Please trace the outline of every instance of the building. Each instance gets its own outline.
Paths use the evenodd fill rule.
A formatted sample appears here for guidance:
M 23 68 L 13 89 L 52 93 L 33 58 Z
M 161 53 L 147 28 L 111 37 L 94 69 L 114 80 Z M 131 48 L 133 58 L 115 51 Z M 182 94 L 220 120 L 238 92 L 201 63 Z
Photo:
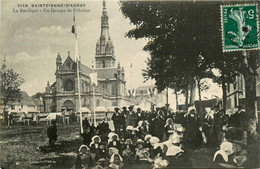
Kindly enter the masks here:
M 167 98 L 165 90 L 160 93 L 158 93 L 157 89 L 153 86 L 139 86 L 141 87 L 137 87 L 135 91 L 135 96 L 132 102 L 137 106 L 135 107 L 139 107 L 143 110 L 149 111 L 150 110 L 152 105 L 156 107 L 165 107 L 167 103 Z
M 106 3 L 107 2 L 103 1 L 103 9 L 101 19 L 101 34 L 96 44 L 95 64 L 96 62 L 95 68 L 91 68 L 79 62 L 79 78 L 81 97 L 81 101 L 82 107 L 86 107 L 93 111 L 93 85 L 91 85 L 90 74 L 94 72 L 97 72 L 98 84 L 95 88 L 95 107 L 104 107 L 106 109 L 113 106 L 121 106 L 129 103 L 129 101 L 126 97 L 126 83 L 125 79 L 124 68 L 120 66 L 120 63 L 116 64 L 116 60 L 113 43 L 109 34 L 109 18 L 107 14 Z M 60 111 L 64 109 L 78 111 L 79 109 L 78 91 L 77 66 L 76 62 L 70 57 L 70 52 L 68 52 L 68 55 L 62 64 L 62 56 L 58 53 L 56 60 L 56 81 L 50 85 L 48 81 L 45 92 L 44 101 L 44 107 L 46 112 L 52 112 Z
M 245 108 L 245 83 L 243 75 L 238 75 L 240 76 L 237 76 L 234 83 L 232 84 L 227 84 L 227 108 L 230 109 L 228 108 L 232 109 L 238 106 L 239 105 Z M 260 66 L 257 70 L 258 74 L 258 76 L 256 76 L 256 88 L 257 106 L 257 110 L 260 111 Z
M 12 113 L 23 113 L 28 114 L 39 113 L 37 105 L 35 103 L 31 97 L 29 96 L 28 95 L 25 91 L 20 91 L 21 95 L 21 100 L 16 102 L 14 102 L 10 104 L 8 104 L 8 106 L 7 110 L 9 114 Z

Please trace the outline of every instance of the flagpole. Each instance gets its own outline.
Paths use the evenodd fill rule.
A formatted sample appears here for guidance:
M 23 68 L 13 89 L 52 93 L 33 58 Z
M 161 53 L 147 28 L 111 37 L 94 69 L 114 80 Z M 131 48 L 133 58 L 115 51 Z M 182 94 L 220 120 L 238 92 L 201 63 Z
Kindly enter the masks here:
M 75 12 L 74 14 L 74 18 L 73 16 L 74 24 L 72 28 L 72 33 L 76 34 L 75 35 L 75 59 L 77 66 L 77 76 L 78 96 L 79 104 L 80 120 L 80 129 L 81 133 L 83 133 L 82 118 L 81 100 L 80 84 L 79 69 L 79 60 L 80 62 L 78 52 L 77 37 L 76 27 L 75 16 Z M 73 29 L 74 28 L 74 31 Z
M 93 82 L 92 86 L 93 84 L 92 88 L 93 86 L 93 107 L 94 121 L 94 126 L 96 127 L 97 126 L 96 121 L 96 114 L 95 109 L 96 105 L 95 96 L 95 85 Z M 93 71 L 94 74 L 94 65 L 92 65 Z

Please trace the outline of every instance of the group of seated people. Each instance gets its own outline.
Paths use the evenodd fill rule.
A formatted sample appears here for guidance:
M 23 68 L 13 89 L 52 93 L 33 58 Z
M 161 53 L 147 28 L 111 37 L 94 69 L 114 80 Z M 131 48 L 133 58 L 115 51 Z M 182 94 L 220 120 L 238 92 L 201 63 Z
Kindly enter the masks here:
M 84 131 L 82 134 L 83 140 L 83 144 L 80 148 L 75 164 L 75 168 L 92 168 L 96 169 L 109 168 L 115 169 L 128 168 L 183 168 L 192 167 L 192 164 L 187 154 L 187 147 L 196 149 L 208 142 L 210 142 L 210 138 L 214 136 L 205 134 L 205 122 L 198 115 L 195 107 L 189 107 L 188 112 L 179 117 L 177 112 L 177 114 L 166 113 L 160 110 L 156 112 L 150 112 L 146 114 L 142 113 L 139 108 L 136 113 L 133 111 L 133 107 L 129 107 L 129 111 L 126 111 L 125 106 L 121 113 L 118 108 L 115 108 L 115 112 L 112 117 L 115 130 L 111 131 L 108 122 L 102 121 L 97 127 L 91 126 L 86 118 L 83 122 Z M 218 136 L 221 130 L 225 139 L 225 133 L 229 133 L 229 136 L 233 137 L 231 132 L 227 132 L 224 126 L 229 126 L 227 121 L 222 122 L 224 118 L 222 114 L 218 114 L 220 111 L 214 111 L 213 120 L 219 120 L 217 127 L 218 130 L 216 136 Z M 214 157 L 214 161 L 218 162 L 220 159 L 225 161 L 226 159 L 222 156 L 228 146 L 225 146 L 227 140 L 223 139 L 217 144 L 220 149 Z M 246 160 L 243 156 L 235 159 L 236 166 L 240 166 Z M 204 119 L 208 119 L 209 114 L 206 114 Z M 222 128 L 219 130 L 220 125 Z
M 136 126 L 131 125 L 127 125 L 125 129 L 122 129 L 111 131 L 108 124 L 104 121 L 100 123 L 97 127 L 91 126 L 87 121 L 87 119 L 83 121 L 85 133 L 84 138 L 84 144 L 79 148 L 79 152 L 75 164 L 75 168 L 92 168 L 96 169 L 107 168 L 117 169 L 124 168 L 165 168 L 192 167 L 191 162 L 187 155 L 182 143 L 184 128 L 180 125 L 174 125 L 172 118 L 168 118 L 165 122 L 162 111 L 154 114 L 153 119 L 150 120 L 156 121 L 160 117 L 163 125 L 163 135 L 166 130 L 168 134 L 161 138 L 157 137 L 156 132 L 151 132 L 148 121 L 144 119 L 138 121 Z M 85 136 L 92 136 L 90 137 Z

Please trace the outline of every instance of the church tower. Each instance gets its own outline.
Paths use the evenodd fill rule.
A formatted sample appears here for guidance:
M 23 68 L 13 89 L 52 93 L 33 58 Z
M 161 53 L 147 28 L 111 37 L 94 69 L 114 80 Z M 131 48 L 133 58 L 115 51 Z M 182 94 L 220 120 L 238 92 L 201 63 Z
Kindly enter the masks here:
M 104 0 L 103 3 L 103 9 L 101 19 L 101 33 L 100 37 L 97 41 L 96 46 L 96 54 L 95 58 L 96 62 L 96 68 L 113 68 L 115 67 L 115 63 L 114 48 L 113 43 L 109 34 L 109 18 L 107 14 L 106 3 L 106 1 Z

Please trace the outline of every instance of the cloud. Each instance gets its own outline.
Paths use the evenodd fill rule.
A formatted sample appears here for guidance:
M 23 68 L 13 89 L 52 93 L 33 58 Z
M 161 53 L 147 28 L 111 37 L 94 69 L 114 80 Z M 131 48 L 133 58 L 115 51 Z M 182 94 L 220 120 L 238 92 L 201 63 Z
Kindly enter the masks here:
M 55 79 L 55 74 L 54 76 L 56 66 L 55 59 L 57 54 L 45 50 L 41 50 L 43 51 L 39 51 L 36 55 L 38 56 L 32 55 L 30 55 L 24 51 L 16 53 L 14 56 L 6 56 L 7 58 L 7 66 L 8 68 L 12 68 L 17 72 L 21 74 L 25 81 L 20 88 L 25 91 L 30 95 L 32 95 L 38 92 L 44 92 L 44 88 L 46 87 L 47 81 L 50 81 L 50 83 L 53 83 Z

